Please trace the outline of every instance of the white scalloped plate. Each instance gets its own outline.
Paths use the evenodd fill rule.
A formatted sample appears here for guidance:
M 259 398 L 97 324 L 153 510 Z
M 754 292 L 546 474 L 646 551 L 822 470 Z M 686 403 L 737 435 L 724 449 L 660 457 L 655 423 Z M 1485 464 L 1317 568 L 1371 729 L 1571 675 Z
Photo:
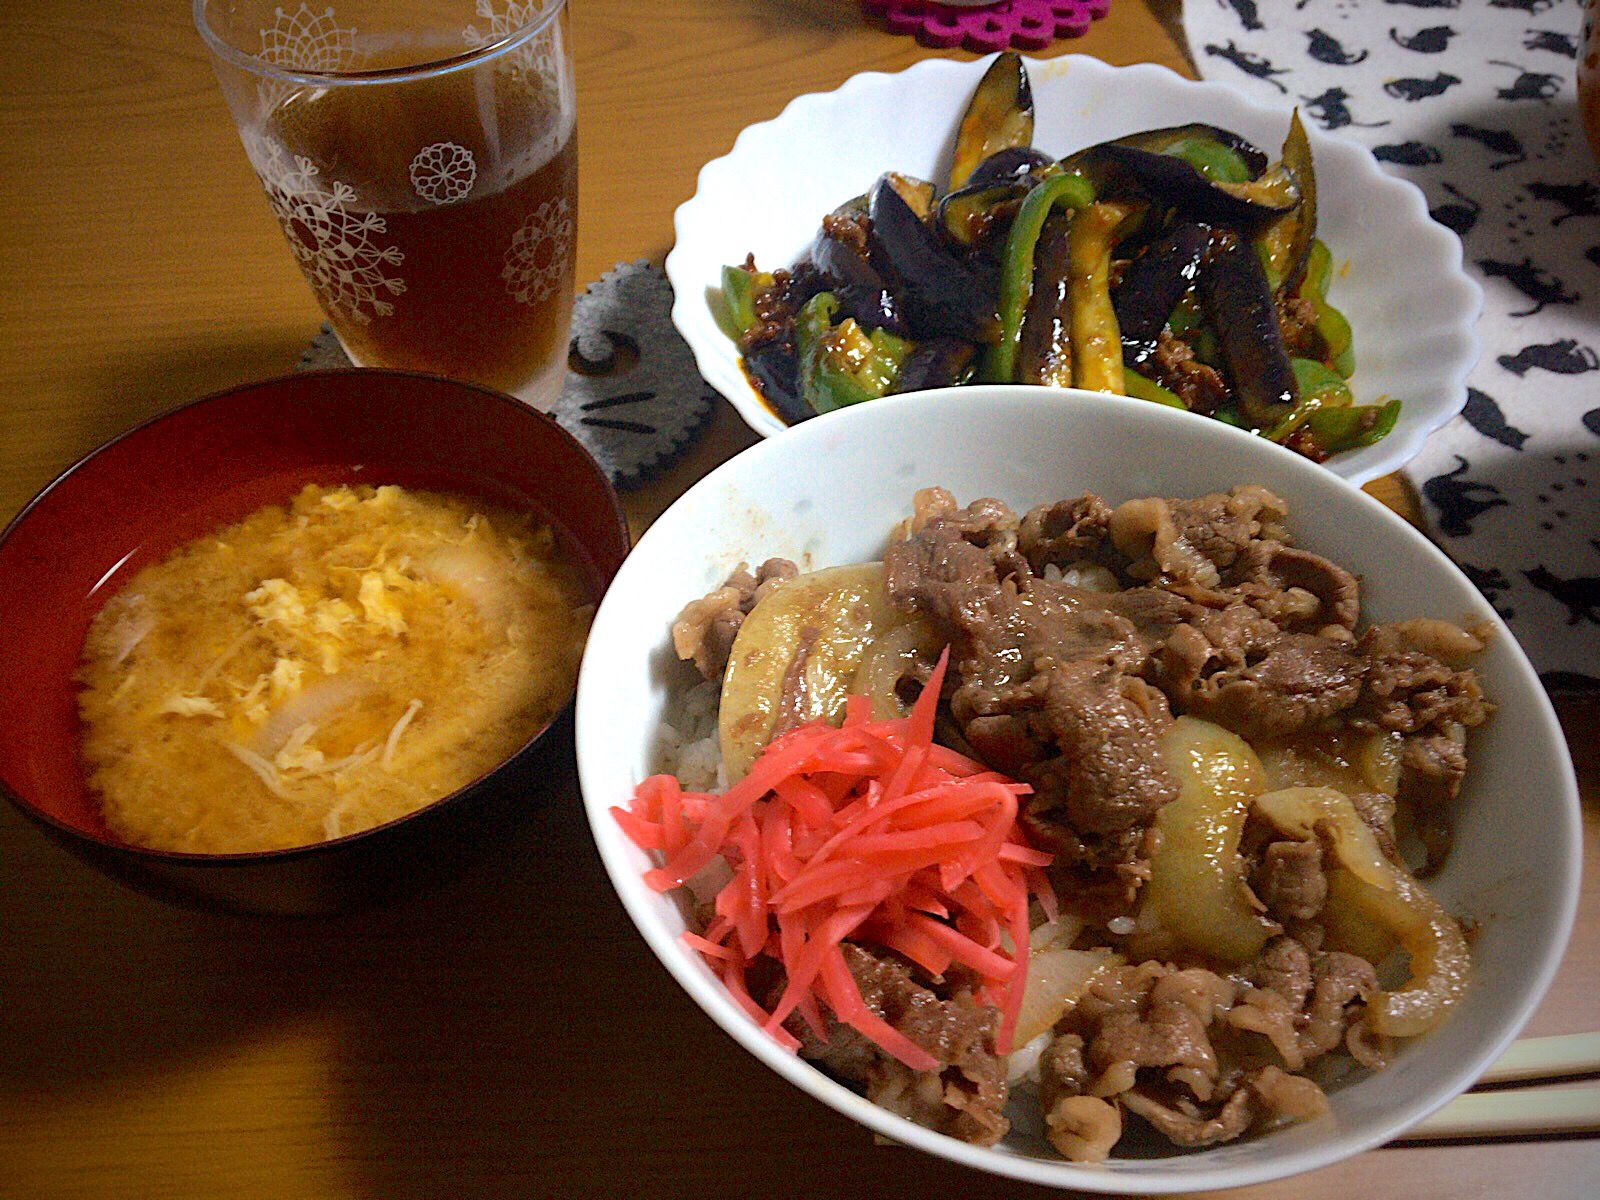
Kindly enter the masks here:
M 696 193 L 675 214 L 676 242 L 665 267 L 676 292 L 673 321 L 691 347 L 703 377 L 731 401 L 752 430 L 769 437 L 787 428 L 757 396 L 740 367 L 736 348 L 716 324 L 706 296 L 719 285 L 720 269 L 753 253 L 764 268 L 787 266 L 800 256 L 814 236 L 823 215 L 891 169 L 932 179 L 945 177 L 956 124 L 989 60 L 927 60 L 897 74 L 858 73 L 835 91 L 798 96 L 777 118 L 745 128 L 729 153 L 702 168 Z M 1358 366 L 1352 382 L 1359 403 L 1390 395 L 1404 401 L 1398 427 L 1380 444 L 1333 458 L 1327 467 L 1356 485 L 1391 472 L 1417 454 L 1424 440 L 1465 406 L 1465 380 L 1480 351 L 1473 328 L 1483 302 L 1480 288 L 1463 273 L 1460 241 L 1429 217 L 1423 195 L 1414 185 L 1385 173 L 1367 149 L 1308 128 L 1319 177 L 1319 232 L 1333 252 L 1337 272 L 1329 297 L 1350 318 Z M 1027 60 L 1037 112 L 1035 145 L 1057 155 L 1143 129 L 1201 120 L 1234 129 L 1271 152 L 1281 145 L 1289 110 L 1266 106 L 1220 83 L 1189 81 L 1158 65 L 1111 67 L 1091 57 L 1069 55 L 1049 60 Z

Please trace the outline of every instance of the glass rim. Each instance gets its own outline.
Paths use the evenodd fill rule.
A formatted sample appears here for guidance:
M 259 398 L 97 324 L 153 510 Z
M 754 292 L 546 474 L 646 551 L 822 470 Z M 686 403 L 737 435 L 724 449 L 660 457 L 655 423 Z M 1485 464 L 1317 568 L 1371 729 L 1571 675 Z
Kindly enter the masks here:
M 198 32 L 215 57 L 250 73 L 295 83 L 331 86 L 358 86 L 420 80 L 471 67 L 508 54 L 541 33 L 566 7 L 567 0 L 550 0 L 536 19 L 502 38 L 480 47 L 444 57 L 405 66 L 362 71 L 324 71 L 285 67 L 239 49 L 220 35 L 207 19 L 206 9 L 217 0 L 192 0 L 192 14 Z

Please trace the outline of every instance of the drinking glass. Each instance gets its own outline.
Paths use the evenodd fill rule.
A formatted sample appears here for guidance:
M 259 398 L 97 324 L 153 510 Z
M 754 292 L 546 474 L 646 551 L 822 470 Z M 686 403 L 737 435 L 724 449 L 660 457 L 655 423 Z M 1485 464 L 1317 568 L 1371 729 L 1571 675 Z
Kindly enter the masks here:
M 577 199 L 575 98 L 565 0 L 194 0 L 194 15 L 247 153 L 293 253 L 342 345 L 356 365 L 407 368 L 481 382 L 548 408 L 564 376 L 574 282 Z

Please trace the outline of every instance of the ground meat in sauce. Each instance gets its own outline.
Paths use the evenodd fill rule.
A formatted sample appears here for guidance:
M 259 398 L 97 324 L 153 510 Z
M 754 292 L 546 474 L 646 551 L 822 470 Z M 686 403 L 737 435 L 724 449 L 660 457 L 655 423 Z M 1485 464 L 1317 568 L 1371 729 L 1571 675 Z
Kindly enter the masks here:
M 1158 336 L 1156 352 L 1149 361 L 1155 382 L 1177 395 L 1191 411 L 1210 415 L 1230 399 L 1228 387 L 1219 371 L 1199 360 L 1188 343 L 1164 328 Z

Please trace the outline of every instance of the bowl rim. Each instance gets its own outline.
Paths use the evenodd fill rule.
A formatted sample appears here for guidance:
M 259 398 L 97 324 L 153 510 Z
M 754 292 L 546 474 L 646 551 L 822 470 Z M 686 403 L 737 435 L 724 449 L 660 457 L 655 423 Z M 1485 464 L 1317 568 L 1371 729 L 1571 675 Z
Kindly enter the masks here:
M 502 760 L 463 785 L 421 807 L 383 823 L 333 839 L 279 849 L 220 853 L 162 850 L 92 833 L 40 809 L 0 776 L 0 794 L 24 816 L 69 841 L 88 844 L 142 861 L 220 868 L 257 865 L 264 861 L 287 862 L 348 846 L 444 808 L 457 806 L 526 756 L 575 710 L 576 685 L 565 701 L 544 724 Z M 359 375 L 416 380 L 471 390 L 546 424 L 587 462 L 601 481 L 621 543 L 631 553 L 632 541 L 627 519 L 614 484 L 578 439 L 550 415 L 491 387 L 419 371 L 388 368 L 347 367 L 293 371 L 224 388 L 180 403 L 145 418 L 93 448 L 56 475 L 36 493 L 0 531 L 0 547 L 55 490 L 119 444 L 185 411 L 224 401 L 247 392 L 275 388 L 291 382 L 337 381 Z
M 1339 461 L 1375 448 L 1367 447 L 1334 456 L 1323 468 L 1357 487 L 1403 467 L 1419 455 L 1426 441 L 1464 410 L 1469 377 L 1483 355 L 1477 328 L 1485 301 L 1481 284 L 1465 271 L 1465 248 L 1459 236 L 1431 218 L 1426 195 L 1414 181 L 1383 169 L 1366 145 L 1333 131 L 1313 127 L 1307 131 L 1317 141 L 1332 142 L 1369 174 L 1368 184 L 1392 191 L 1391 200 L 1418 222 L 1418 235 L 1433 240 L 1446 270 L 1442 282 L 1458 296 L 1462 319 L 1451 330 L 1461 341 L 1461 352 L 1440 387 L 1449 386 L 1451 399 L 1417 426 L 1391 432 L 1364 466 L 1343 468 Z M 969 60 L 926 58 L 894 72 L 869 70 L 855 73 L 833 88 L 794 95 L 774 117 L 741 127 L 727 152 L 703 164 L 696 176 L 694 193 L 673 211 L 674 241 L 663 267 L 676 292 L 671 314 L 674 326 L 688 344 L 705 379 L 713 382 L 724 374 L 718 345 L 700 336 L 706 299 L 692 274 L 695 264 L 682 250 L 685 228 L 690 228 L 698 207 L 711 203 L 709 188 L 725 163 L 739 155 L 742 146 L 766 136 L 769 127 L 803 119 L 804 109 L 835 99 L 840 93 L 868 91 L 912 75 L 960 77 L 974 85 L 996 53 Z M 1224 80 L 1189 78 L 1160 63 L 1112 64 L 1079 52 L 1045 57 L 1023 54 L 1023 62 L 1031 69 L 1094 75 L 1137 83 L 1140 77 L 1191 96 L 1200 93 L 1218 94 L 1254 112 L 1289 114 L 1294 105 L 1278 105 Z M 764 439 L 779 436 L 796 426 L 784 424 L 761 400 L 735 359 L 745 387 L 730 395 L 719 382 L 712 383 L 750 428 Z M 1030 386 L 1053 392 L 1065 390 L 1036 385 L 984 385 L 989 386 Z
M 1389 1117 L 1358 1136 L 1338 1131 L 1322 1143 L 1296 1151 L 1289 1158 L 1242 1165 L 1208 1179 L 1185 1178 L 1184 1164 L 1207 1150 L 1148 1160 L 1150 1170 L 1117 1174 L 1096 1165 L 1056 1162 L 974 1146 L 915 1124 L 876 1105 L 778 1045 L 729 998 L 721 984 L 701 968 L 673 934 L 659 927 L 634 864 L 626 860 L 630 847 L 607 810 L 627 797 L 598 795 L 594 763 L 585 753 L 586 731 L 597 719 L 587 713 L 585 680 L 591 657 L 579 675 L 574 740 L 580 789 L 595 844 L 616 893 L 641 936 L 674 979 L 725 1033 L 790 1084 L 887 1138 L 976 1169 L 1019 1180 L 1094 1193 L 1144 1195 L 1153 1188 L 1176 1194 L 1259 1184 L 1327 1166 L 1386 1143 L 1460 1094 L 1514 1039 L 1544 997 L 1562 961 L 1577 912 L 1582 865 L 1582 815 L 1575 774 L 1559 719 L 1527 656 L 1501 618 L 1485 603 L 1483 616 L 1509 651 L 1508 671 L 1523 684 L 1540 721 L 1563 751 L 1550 767 L 1549 790 L 1557 796 L 1564 831 L 1562 860 L 1548 865 L 1562 885 L 1546 948 L 1536 970 L 1526 975 L 1520 996 L 1495 1035 L 1458 1061 L 1448 1082 L 1398 1117 Z M 1444 571 L 1471 586 L 1446 554 L 1398 513 L 1289 450 L 1214 421 L 1201 428 L 1277 461 L 1313 487 L 1320 485 L 1383 524 Z M 775 437 L 757 441 L 695 483 L 642 537 L 596 615 L 593 629 L 603 634 L 611 620 L 606 609 L 621 604 L 634 571 L 645 569 L 638 550 L 673 531 L 664 519 L 693 492 L 713 492 L 753 463 L 793 455 L 804 448 Z M 1022 385 L 978 385 L 987 393 L 1036 405 L 1045 397 L 1096 407 L 1109 403 L 1158 423 L 1178 416 L 1136 399 L 1071 389 L 1059 392 Z M 952 397 L 952 388 L 887 396 L 870 407 L 887 414 Z M 804 438 L 822 436 L 814 422 L 806 422 Z

